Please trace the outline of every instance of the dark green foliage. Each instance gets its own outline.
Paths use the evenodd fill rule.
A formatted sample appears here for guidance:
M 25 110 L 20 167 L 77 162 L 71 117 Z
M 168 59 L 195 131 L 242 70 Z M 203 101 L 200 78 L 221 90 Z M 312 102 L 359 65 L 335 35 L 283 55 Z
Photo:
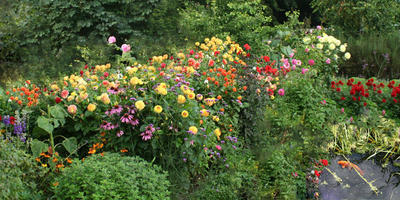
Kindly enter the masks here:
M 84 39 L 89 36 L 93 36 L 96 38 L 102 38 L 106 39 L 109 35 L 114 35 L 120 38 L 127 38 L 137 31 L 145 29 L 145 24 L 147 17 L 151 14 L 154 7 L 158 0 L 143 1 L 133 0 L 120 1 L 118 0 L 106 0 L 98 1 L 60 0 L 52 1 L 44 0 L 38 1 L 30 0 L 26 0 L 27 4 L 32 7 L 33 14 L 31 18 L 33 38 L 39 40 L 45 38 L 49 38 L 53 45 L 61 45 L 68 41 Z
M 399 28 L 400 16 L 400 2 L 396 0 L 353 0 L 349 1 L 335 0 L 313 0 L 311 4 L 315 11 L 321 13 L 322 18 L 321 21 L 338 30 L 336 31 L 341 31 L 348 36 L 356 36 L 360 34 L 373 34 L 371 33 L 380 34 L 390 32 Z
M 304 169 L 305 163 L 302 163 L 303 161 L 300 148 L 295 143 L 279 144 L 273 144 L 273 141 L 268 141 L 262 146 L 257 146 L 256 154 L 259 161 L 259 167 L 258 171 L 260 178 L 264 184 L 262 199 L 305 199 L 306 193 L 305 178 Z
M 89 157 L 82 162 L 78 160 L 74 161 L 71 167 L 66 168 L 59 177 L 55 178 L 54 183 L 58 182 L 58 186 L 53 186 L 54 196 L 57 199 L 169 199 L 169 193 L 168 188 L 170 185 L 167 179 L 167 174 L 158 167 L 151 164 L 138 157 L 122 157 L 117 154 L 106 152 L 104 156 L 96 155 Z
M 13 143 L 0 137 L 0 199 L 40 199 L 39 186 L 39 178 L 45 174 L 40 170 L 35 161 L 33 157 L 20 148 L 19 149 L 20 143 L 19 145 L 16 137 Z
M 400 56 L 400 46 L 398 45 L 400 42 L 400 33 L 397 31 L 383 35 L 372 34 L 355 37 L 346 38 L 349 45 L 349 51 L 353 57 L 340 69 L 345 76 L 362 76 L 366 78 L 373 77 L 392 79 L 400 78 Z
M 258 166 L 250 151 L 246 150 L 238 150 L 237 154 L 229 156 L 230 163 L 225 165 L 225 169 L 210 172 L 207 177 L 199 182 L 199 186 L 193 194 L 194 198 L 192 199 L 225 199 L 229 200 L 246 199 L 262 199 L 263 191 L 264 182 L 258 177 L 263 175 L 258 173 Z
M 285 14 L 286 12 L 291 11 L 298 10 L 300 13 L 300 20 L 303 21 L 307 22 L 308 24 L 317 25 L 320 23 L 318 13 L 314 13 L 312 12 L 312 8 L 310 4 L 312 0 L 263 0 L 262 2 L 269 7 L 270 7 L 273 12 L 273 17 L 274 21 L 276 24 L 283 23 L 287 20 L 288 20 L 287 16 Z
M 235 1 L 216 0 L 214 1 L 210 1 L 208 5 L 203 5 L 195 3 L 189 3 L 186 8 L 182 13 L 182 17 L 181 26 L 185 28 L 183 31 L 186 36 L 193 40 L 202 40 L 203 38 L 215 36 L 224 36 L 229 35 L 236 41 L 242 44 L 248 43 L 251 44 L 261 43 L 262 39 L 259 35 L 265 35 L 270 29 L 269 25 L 271 21 L 270 13 L 268 7 L 262 4 L 260 0 L 250 1 L 239 0 Z

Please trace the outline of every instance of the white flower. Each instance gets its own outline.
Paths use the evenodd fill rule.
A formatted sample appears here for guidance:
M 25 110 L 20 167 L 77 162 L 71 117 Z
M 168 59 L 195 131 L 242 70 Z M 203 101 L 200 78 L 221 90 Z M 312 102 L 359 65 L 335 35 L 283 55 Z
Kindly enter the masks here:
M 340 51 L 344 53 L 346 50 L 346 46 L 345 45 L 341 45 L 340 47 Z
M 312 40 L 308 37 L 306 37 L 302 39 L 304 40 L 302 41 L 306 44 L 310 44 L 308 43 Z
M 341 43 L 341 41 L 337 39 L 334 41 L 334 42 L 336 46 L 339 46 Z
M 323 49 L 323 44 L 319 43 L 315 46 L 319 49 Z
M 208 80 L 205 80 L 204 83 L 207 84 L 208 84 Z
M 336 46 L 334 45 L 336 44 L 331 43 L 329 46 L 330 51 L 331 50 L 334 50 Z
M 346 52 L 344 56 L 346 58 L 344 59 L 348 59 L 347 60 L 351 58 L 351 54 L 348 52 Z

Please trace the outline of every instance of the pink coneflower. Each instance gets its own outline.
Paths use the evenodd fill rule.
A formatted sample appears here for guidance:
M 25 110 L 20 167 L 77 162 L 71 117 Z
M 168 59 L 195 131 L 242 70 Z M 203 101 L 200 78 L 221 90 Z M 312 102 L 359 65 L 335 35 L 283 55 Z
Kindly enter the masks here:
M 133 118 L 133 116 L 128 114 L 129 113 L 126 113 L 120 118 L 121 122 L 126 123 L 131 123 L 131 121 Z
M 109 115 L 118 114 L 119 115 L 122 111 L 123 110 L 122 106 L 118 105 L 115 106 L 109 111 Z
M 139 120 L 135 118 L 133 118 L 130 122 L 131 125 L 134 126 L 138 125 L 139 124 Z
M 156 129 L 153 126 L 153 124 L 151 124 L 147 126 L 145 131 L 141 133 L 142 139 L 142 140 L 146 141 L 151 139 Z
M 125 133 L 121 130 L 118 132 L 117 132 L 116 136 L 119 137 L 120 137 Z

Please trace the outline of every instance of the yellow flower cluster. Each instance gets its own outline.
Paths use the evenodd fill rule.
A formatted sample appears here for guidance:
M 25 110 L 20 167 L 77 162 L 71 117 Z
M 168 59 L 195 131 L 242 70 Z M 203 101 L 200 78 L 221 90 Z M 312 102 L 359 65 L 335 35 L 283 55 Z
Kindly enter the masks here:
M 196 96 L 194 92 L 187 86 L 186 85 L 182 85 L 180 88 L 185 95 L 186 95 L 188 99 L 194 99 Z
M 205 104 L 209 106 L 213 106 L 217 101 L 217 99 L 215 98 L 208 98 L 204 99 Z
M 143 83 L 143 81 L 135 76 L 136 77 L 131 78 L 130 80 L 130 84 L 134 86 L 137 85 L 142 85 Z
M 167 95 L 167 85 L 164 83 L 162 83 L 158 85 L 155 89 L 156 93 L 163 95 Z
M 96 65 L 95 68 L 96 71 L 104 72 L 105 71 L 108 69 L 110 69 L 111 65 L 109 64 L 105 64 L 107 65 Z

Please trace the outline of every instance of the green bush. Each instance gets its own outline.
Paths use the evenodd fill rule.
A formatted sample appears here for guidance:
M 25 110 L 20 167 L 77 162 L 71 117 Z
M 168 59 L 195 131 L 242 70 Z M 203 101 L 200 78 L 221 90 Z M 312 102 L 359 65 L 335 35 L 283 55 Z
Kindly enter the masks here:
M 149 163 L 138 157 L 122 157 L 117 154 L 111 153 L 105 153 L 105 156 L 95 155 L 84 160 L 84 162 L 76 161 L 70 167 L 65 169 L 60 176 L 55 178 L 53 190 L 55 194 L 53 198 L 60 199 L 169 199 L 169 193 L 168 188 L 170 184 L 167 179 L 167 174 L 161 170 L 159 166 L 153 166 Z
M 399 26 L 400 8 L 400 2 L 396 0 L 361 0 L 356 1 L 354 0 L 350 1 L 334 0 L 313 0 L 311 4 L 315 12 L 320 12 L 322 17 L 321 21 L 342 31 L 348 35 L 358 36 L 361 33 L 365 33 L 369 34 L 374 33 L 380 33 L 380 34 L 397 30 Z
M 224 169 L 214 170 L 211 171 L 206 178 L 198 183 L 198 187 L 193 195 L 197 199 L 224 199 L 228 200 L 247 199 L 265 199 L 260 196 L 263 192 L 263 185 L 266 183 L 259 179 L 260 174 L 258 174 L 258 165 L 251 154 L 250 150 L 238 150 L 237 154 L 228 156 L 229 162 L 226 162 Z
M 33 157 L 28 154 L 22 149 L 17 147 L 18 146 L 18 139 L 15 139 L 15 143 L 13 143 L 0 137 L 0 199 L 40 199 L 41 195 L 40 196 L 38 181 L 40 176 L 44 175 L 37 165 Z
M 233 1 L 221 0 L 215 0 L 206 5 L 202 5 L 197 3 L 189 3 L 182 12 L 181 26 L 184 33 L 189 39 L 195 40 L 199 40 L 203 38 L 215 36 L 222 37 L 230 35 L 234 41 L 243 44 L 247 43 L 252 44 L 260 43 L 264 39 L 259 35 L 265 35 L 270 29 L 269 25 L 271 21 L 270 12 L 267 6 L 263 5 L 260 0 L 251 1 L 237 0 Z

